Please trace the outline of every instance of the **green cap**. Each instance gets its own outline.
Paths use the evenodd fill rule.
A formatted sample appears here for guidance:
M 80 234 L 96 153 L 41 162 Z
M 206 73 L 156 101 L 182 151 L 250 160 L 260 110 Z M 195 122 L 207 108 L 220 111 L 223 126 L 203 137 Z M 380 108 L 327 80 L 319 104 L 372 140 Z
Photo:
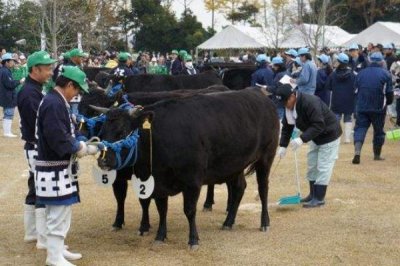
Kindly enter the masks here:
M 187 56 L 183 59 L 186 61 L 192 61 L 192 56 L 190 55 L 185 55 Z
M 89 88 L 86 80 L 86 75 L 79 67 L 75 66 L 63 66 L 61 75 L 65 77 L 74 81 L 79 84 L 80 88 L 86 93 L 90 92 L 89 91 Z
M 132 58 L 131 54 L 127 52 L 120 52 L 118 56 L 118 61 L 126 62 L 129 59 L 127 58 Z
M 178 53 L 179 55 L 178 50 L 172 50 L 171 54 L 174 54 L 178 55 Z
M 44 51 L 37 51 L 30 55 L 27 60 L 27 67 L 29 68 L 38 65 L 48 65 L 52 64 L 56 62 L 56 60 L 52 59 L 48 53 Z
M 69 56 L 69 58 L 76 57 L 85 57 L 86 55 L 85 53 L 77 48 L 73 49 L 68 52 Z
M 69 52 L 66 52 L 61 54 L 62 55 L 64 59 L 69 59 L 70 57 L 70 56 Z
M 179 55 L 183 58 L 187 57 L 185 56 L 188 55 L 187 51 L 185 50 L 180 50 L 179 53 Z

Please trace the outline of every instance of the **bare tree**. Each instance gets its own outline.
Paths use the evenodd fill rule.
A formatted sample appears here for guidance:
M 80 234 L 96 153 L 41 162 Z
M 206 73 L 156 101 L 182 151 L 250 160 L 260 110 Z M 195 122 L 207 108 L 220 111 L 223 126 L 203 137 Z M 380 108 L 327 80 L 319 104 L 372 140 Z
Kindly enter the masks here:
M 330 0 L 323 0 L 321 6 L 315 6 L 317 3 L 317 1 L 309 1 L 308 4 L 312 9 L 307 13 L 307 21 L 312 25 L 306 26 L 303 23 L 297 26 L 301 32 L 303 36 L 304 41 L 315 51 L 326 45 L 325 35 L 326 37 L 326 25 L 340 25 L 340 21 L 347 16 L 348 10 L 346 3 L 346 1 L 337 1 L 333 4 Z
M 266 7 L 267 11 L 265 12 L 268 17 L 266 20 L 267 25 L 264 29 L 266 38 L 270 44 L 276 48 L 279 48 L 281 43 L 286 40 L 288 31 L 289 33 L 291 23 L 294 19 L 294 15 L 295 15 L 292 11 L 290 4 L 290 0 L 272 0 L 270 5 Z

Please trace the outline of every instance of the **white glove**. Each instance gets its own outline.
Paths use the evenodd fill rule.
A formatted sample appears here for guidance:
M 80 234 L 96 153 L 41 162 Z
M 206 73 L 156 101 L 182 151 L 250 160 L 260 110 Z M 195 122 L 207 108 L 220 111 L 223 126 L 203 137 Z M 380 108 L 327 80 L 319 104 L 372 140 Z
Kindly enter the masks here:
M 279 147 L 278 152 L 277 150 L 277 155 L 281 160 L 284 156 L 285 158 L 286 152 L 286 148 L 284 147 Z
M 80 148 L 78 152 L 76 154 L 78 158 L 81 158 L 87 155 L 88 155 L 88 147 L 86 143 L 82 141 L 78 142 L 80 143 Z
M 88 144 L 87 147 L 87 155 L 96 155 L 99 151 L 98 146 L 94 144 Z
M 293 139 L 290 143 L 293 151 L 295 151 L 299 148 L 300 148 L 303 143 L 302 139 L 300 137 L 296 137 L 298 138 Z

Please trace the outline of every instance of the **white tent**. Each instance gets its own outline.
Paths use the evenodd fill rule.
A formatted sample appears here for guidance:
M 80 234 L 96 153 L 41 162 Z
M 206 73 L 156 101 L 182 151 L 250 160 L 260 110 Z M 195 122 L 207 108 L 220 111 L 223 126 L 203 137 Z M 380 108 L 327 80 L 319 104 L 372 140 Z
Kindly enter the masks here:
M 344 45 L 347 46 L 351 45 L 353 43 L 360 44 L 363 46 L 367 46 L 370 42 L 375 44 L 378 43 L 385 44 L 389 43 L 393 43 L 397 46 L 400 45 L 400 23 L 388 22 L 377 22 L 375 23 L 346 42 L 344 42 Z
M 222 30 L 206 41 L 198 46 L 197 49 L 202 50 L 210 50 L 233 49 L 253 49 L 262 48 L 266 47 L 266 43 L 264 43 L 262 39 L 260 40 L 256 39 L 263 34 L 259 33 L 255 33 L 258 29 L 251 29 L 251 27 L 239 27 L 231 25 Z
M 339 47 L 349 40 L 355 36 L 336 26 L 328 26 L 330 25 L 321 26 L 314 24 L 303 24 L 296 26 L 286 34 L 282 39 L 280 43 L 280 48 L 293 48 L 309 46 L 313 47 L 318 40 L 318 48 L 322 48 L 322 46 L 331 47 Z

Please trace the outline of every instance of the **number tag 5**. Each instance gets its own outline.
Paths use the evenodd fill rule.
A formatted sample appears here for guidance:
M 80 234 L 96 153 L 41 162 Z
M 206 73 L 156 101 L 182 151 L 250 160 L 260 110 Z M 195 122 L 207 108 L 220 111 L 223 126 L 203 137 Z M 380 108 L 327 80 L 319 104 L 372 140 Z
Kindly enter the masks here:
M 95 183 L 100 186 L 107 187 L 112 186 L 116 178 L 116 170 L 106 171 L 105 171 L 101 169 L 96 165 L 93 165 L 92 172 Z
M 145 199 L 149 198 L 152 194 L 154 190 L 154 184 L 155 186 L 154 178 L 155 177 L 151 176 L 145 181 L 142 181 L 134 175 L 132 177 L 132 182 L 134 191 L 137 197 L 141 199 Z

